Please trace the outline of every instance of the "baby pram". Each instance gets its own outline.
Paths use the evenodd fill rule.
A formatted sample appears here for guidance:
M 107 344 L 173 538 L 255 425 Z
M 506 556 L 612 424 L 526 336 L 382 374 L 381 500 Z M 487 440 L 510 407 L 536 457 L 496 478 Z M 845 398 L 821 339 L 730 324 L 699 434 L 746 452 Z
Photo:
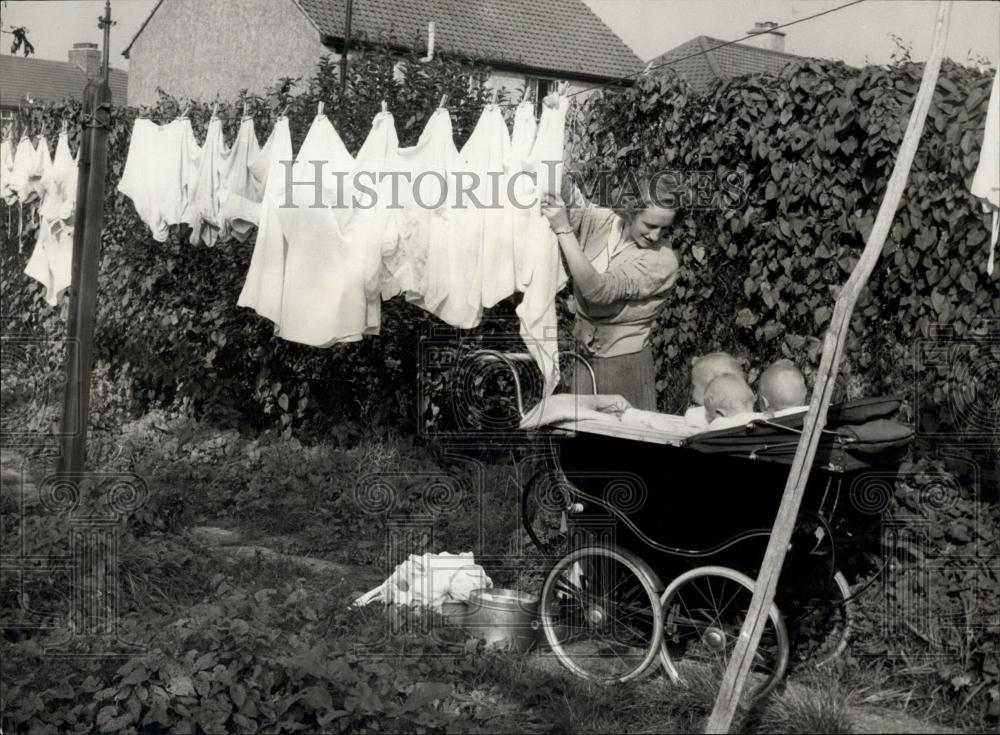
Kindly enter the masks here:
M 522 523 L 533 542 L 545 552 L 556 552 L 540 596 L 541 623 L 550 649 L 563 665 L 581 677 L 600 682 L 626 681 L 644 674 L 658 659 L 672 678 L 682 678 L 685 671 L 725 666 L 748 608 L 752 590 L 806 415 L 802 413 L 694 435 L 627 426 L 615 419 L 573 421 L 533 431 L 531 470 L 522 472 Z M 747 689 L 757 696 L 769 691 L 785 673 L 795 639 L 809 639 L 795 650 L 815 663 L 827 662 L 844 650 L 850 631 L 850 589 L 837 564 L 838 533 L 877 517 L 866 497 L 891 487 L 896 468 L 913 436 L 911 428 L 890 418 L 901 405 L 898 397 L 855 400 L 831 406 L 807 486 L 797 528 Z M 525 415 L 515 363 L 527 356 L 483 350 L 474 359 L 501 362 L 511 368 L 518 410 Z M 561 524 L 544 522 L 561 515 Z

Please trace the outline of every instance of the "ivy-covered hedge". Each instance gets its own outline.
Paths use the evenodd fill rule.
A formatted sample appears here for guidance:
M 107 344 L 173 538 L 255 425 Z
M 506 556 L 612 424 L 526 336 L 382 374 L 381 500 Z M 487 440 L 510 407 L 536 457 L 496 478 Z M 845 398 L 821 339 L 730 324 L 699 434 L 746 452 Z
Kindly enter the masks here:
M 689 357 L 713 349 L 733 350 L 754 371 L 777 356 L 791 356 L 810 374 L 818 364 L 820 344 L 838 289 L 855 263 L 881 200 L 919 81 L 919 64 L 853 69 L 840 63 L 808 61 L 780 74 L 728 80 L 698 95 L 673 75 L 645 75 L 629 91 L 599 93 L 580 104 L 570 124 L 571 160 L 591 184 L 605 171 L 614 188 L 626 185 L 625 172 L 671 170 L 687 182 L 712 180 L 721 194 L 685 211 L 673 237 L 683 268 L 655 332 L 661 408 L 676 412 L 686 404 Z M 253 244 L 224 243 L 212 249 L 188 244 L 184 232 L 174 232 L 166 243 L 155 243 L 128 200 L 115 191 L 136 109 L 114 110 L 98 307 L 97 356 L 115 371 L 128 368 L 142 406 L 177 400 L 259 426 L 303 426 L 333 417 L 433 429 L 447 414 L 452 375 L 422 364 L 419 342 L 442 324 L 397 298 L 384 304 L 382 336 L 323 351 L 275 340 L 269 323 L 236 305 Z M 967 189 L 979 155 L 990 76 L 947 62 L 942 73 L 903 201 L 882 258 L 856 310 L 841 377 L 843 395 L 902 393 L 919 398 L 918 410 L 942 403 L 960 414 L 970 401 L 996 401 L 987 319 L 1000 313 L 1000 288 L 984 273 L 988 221 Z M 328 61 L 304 87 L 286 79 L 267 97 L 247 95 L 219 105 L 231 140 L 246 102 L 262 137 L 268 134 L 276 111 L 289 105 L 294 145 L 300 145 L 320 99 L 349 149 L 357 151 L 383 98 L 395 116 L 402 145 L 413 143 L 444 92 L 449 94 L 457 144 L 464 141 L 491 92 L 481 85 L 487 70 L 467 60 L 440 58 L 427 65 L 405 58 L 403 81 L 393 74 L 393 57 L 374 47 L 354 65 L 345 97 Z M 62 338 L 64 312 L 44 306 L 39 288 L 21 274 L 34 239 L 30 217 L 17 246 L 18 211 L 1 212 L 5 332 Z M 517 339 L 512 299 L 494 309 L 485 327 L 462 338 L 469 344 Z M 59 118 L 68 117 L 79 135 L 79 105 L 30 108 L 24 127 L 56 139 Z M 148 114 L 158 122 L 177 114 L 179 102 L 166 96 Z M 201 135 L 213 105 L 194 102 L 190 114 Z M 935 362 L 921 359 L 924 341 L 945 348 L 946 357 Z M 943 416 L 960 429 L 969 416 Z
M 856 263 L 882 199 L 923 70 L 920 64 L 852 69 L 841 63 L 810 61 L 789 68 L 779 76 L 754 76 L 722 82 L 699 96 L 674 76 L 644 77 L 627 93 L 602 96 L 584 109 L 573 151 L 585 179 L 594 180 L 599 171 L 612 171 L 612 183 L 627 189 L 626 172 L 642 169 L 675 171 L 688 188 L 708 180 L 717 197 L 707 207 L 691 209 L 675 237 L 683 272 L 666 305 L 657 337 L 661 396 L 671 410 L 683 406 L 686 398 L 669 387 L 685 374 L 689 356 L 722 347 L 747 358 L 755 368 L 781 356 L 792 357 L 810 373 L 818 366 L 822 336 L 831 316 L 836 292 Z M 856 309 L 842 367 L 842 388 L 849 396 L 902 392 L 921 401 L 967 408 L 970 394 L 995 403 L 996 328 L 986 322 L 1000 313 L 1000 274 L 985 274 L 989 221 L 967 189 L 977 164 L 992 76 L 948 62 L 944 65 L 903 199 L 882 257 Z M 934 344 L 952 350 L 948 359 L 917 366 L 920 353 Z M 949 393 L 964 385 L 965 396 L 948 402 Z M 688 191 L 691 201 L 704 202 L 706 195 Z M 948 416 L 956 425 L 968 416 Z

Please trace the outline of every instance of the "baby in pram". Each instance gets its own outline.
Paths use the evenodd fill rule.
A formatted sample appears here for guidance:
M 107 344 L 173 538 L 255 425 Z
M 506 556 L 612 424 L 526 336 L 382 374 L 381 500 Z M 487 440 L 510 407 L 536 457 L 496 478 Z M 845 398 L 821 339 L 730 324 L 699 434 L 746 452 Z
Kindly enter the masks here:
M 623 396 L 564 394 L 553 396 L 536 405 L 522 420 L 520 428 L 536 428 L 546 425 L 587 420 L 617 421 L 625 425 L 682 435 L 690 435 L 704 431 L 712 431 L 743 425 L 753 420 L 772 417 L 806 410 L 805 402 L 806 390 L 803 376 L 791 361 L 779 360 L 768 367 L 762 374 L 759 384 L 759 411 L 754 410 L 755 396 L 737 359 L 725 352 L 715 352 L 693 359 L 691 378 L 693 405 L 687 409 L 684 417 L 633 408 Z

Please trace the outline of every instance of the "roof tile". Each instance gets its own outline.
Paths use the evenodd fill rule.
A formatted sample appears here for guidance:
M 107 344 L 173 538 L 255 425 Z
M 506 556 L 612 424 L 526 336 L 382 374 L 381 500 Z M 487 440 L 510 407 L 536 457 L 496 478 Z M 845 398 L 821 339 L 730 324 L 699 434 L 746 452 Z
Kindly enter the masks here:
M 789 64 L 807 58 L 793 54 L 765 49 L 739 43 L 732 43 L 705 36 L 699 36 L 653 59 L 650 63 L 654 66 L 665 65 L 661 69 L 671 68 L 686 79 L 696 90 L 703 90 L 718 78 L 729 78 L 758 73 L 776 74 Z
M 37 102 L 61 102 L 67 99 L 79 99 L 87 83 L 87 77 L 75 63 L 44 59 L 28 58 L 0 53 L 0 78 L 4 81 L 0 87 L 0 107 L 15 107 L 26 102 L 28 98 Z M 126 105 L 128 73 L 112 67 L 109 78 L 113 104 L 120 107 Z
M 408 0 L 365 0 L 354 4 L 352 12 L 352 34 L 366 34 L 370 39 L 389 34 L 399 43 L 420 48 L 426 47 L 427 23 L 435 21 L 435 47 L 480 57 L 497 66 L 516 65 L 568 76 L 590 76 L 612 80 L 641 71 L 642 63 L 629 47 L 580 0 Z M 346 0 L 295 0 L 324 35 L 341 39 L 344 34 Z

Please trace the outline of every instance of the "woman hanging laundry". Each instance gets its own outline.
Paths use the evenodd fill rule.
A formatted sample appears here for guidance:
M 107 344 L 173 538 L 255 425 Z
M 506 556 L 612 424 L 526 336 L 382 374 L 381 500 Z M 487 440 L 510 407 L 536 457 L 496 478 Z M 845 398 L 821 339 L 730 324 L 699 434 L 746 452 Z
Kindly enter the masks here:
M 555 233 L 573 281 L 576 320 L 574 334 L 579 350 L 591 362 L 597 381 L 597 394 L 622 394 L 635 408 L 656 411 L 655 368 L 650 342 L 651 329 L 664 302 L 666 292 L 677 278 L 678 260 L 665 238 L 674 223 L 677 211 L 668 205 L 671 192 L 664 187 L 653 188 L 649 179 L 640 183 L 641 203 L 618 212 L 588 203 L 569 178 L 563 180 L 562 195 L 543 195 L 543 211 Z M 569 387 L 575 393 L 590 393 L 589 376 L 576 369 Z M 550 95 L 545 105 L 555 105 L 558 100 Z

